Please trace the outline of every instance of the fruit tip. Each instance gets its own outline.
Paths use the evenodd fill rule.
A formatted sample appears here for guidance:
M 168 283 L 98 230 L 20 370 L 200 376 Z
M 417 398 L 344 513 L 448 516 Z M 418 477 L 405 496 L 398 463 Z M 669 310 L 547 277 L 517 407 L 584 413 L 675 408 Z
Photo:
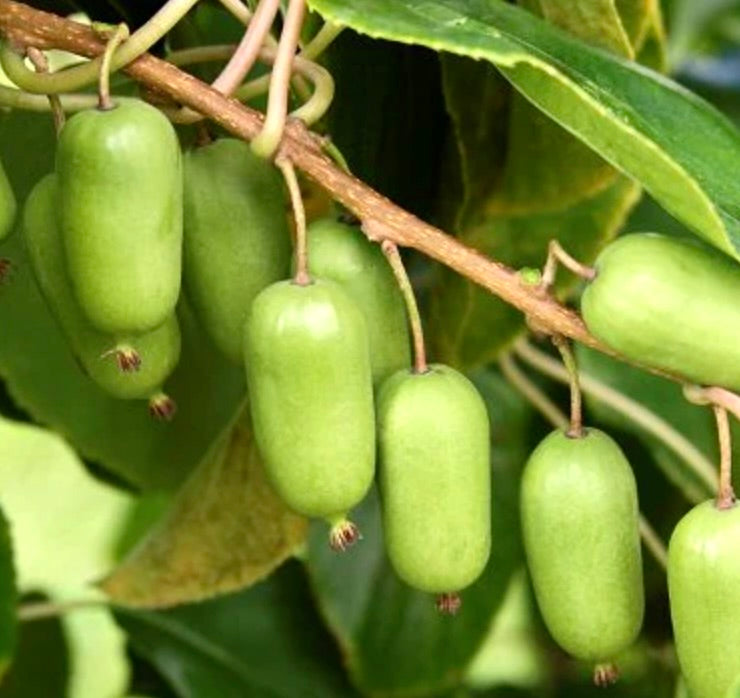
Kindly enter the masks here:
M 346 519 L 342 519 L 332 524 L 329 536 L 329 543 L 331 548 L 337 552 L 343 552 L 363 538 L 362 537 L 360 530 L 353 522 Z
M 616 664 L 610 663 L 605 663 L 601 664 L 597 664 L 594 668 L 593 677 L 593 683 L 599 687 L 607 687 L 616 683 L 619 678 L 619 670 Z
M 150 398 L 148 407 L 150 415 L 156 419 L 168 422 L 172 420 L 175 415 L 177 410 L 177 406 L 174 400 L 164 393 L 160 392 Z
M 450 593 L 443 593 L 438 595 L 435 600 L 436 610 L 442 615 L 454 616 L 458 613 L 461 607 L 462 603 L 461 597 L 455 591 Z

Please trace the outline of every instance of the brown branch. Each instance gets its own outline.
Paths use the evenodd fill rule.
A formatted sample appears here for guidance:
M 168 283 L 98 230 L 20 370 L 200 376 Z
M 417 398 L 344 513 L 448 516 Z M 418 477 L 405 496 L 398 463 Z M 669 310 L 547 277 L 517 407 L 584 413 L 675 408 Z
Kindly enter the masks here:
M 608 352 L 587 330 L 578 314 L 522 283 L 516 271 L 488 258 L 412 215 L 337 166 L 323 153 L 319 137 L 309 132 L 300 122 L 292 121 L 286 130 L 278 155 L 289 160 L 362 220 L 372 220 L 374 230 L 397 245 L 414 248 L 482 286 L 531 318 L 536 326 Z M 143 85 L 203 114 L 232 133 L 246 140 L 252 140 L 261 130 L 264 116 L 233 99 L 226 97 L 202 82 L 166 62 L 149 55 L 143 55 L 124 70 Z M 10 0 L 0 0 L 0 32 L 18 47 L 56 48 L 93 58 L 102 53 L 105 47 L 88 27 Z

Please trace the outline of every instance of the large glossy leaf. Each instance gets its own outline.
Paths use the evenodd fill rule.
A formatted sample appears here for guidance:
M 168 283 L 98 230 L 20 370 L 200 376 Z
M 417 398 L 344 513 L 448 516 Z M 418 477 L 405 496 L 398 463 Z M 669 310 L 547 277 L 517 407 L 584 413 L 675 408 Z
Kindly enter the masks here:
M 375 37 L 425 45 L 437 50 L 492 61 L 524 96 L 604 157 L 639 182 L 668 210 L 715 246 L 740 258 L 740 196 L 734 184 L 740 177 L 740 138 L 735 128 L 708 104 L 661 76 L 585 44 L 522 9 L 499 0 L 365 0 L 361 5 L 347 0 L 312 0 L 311 5 L 326 17 Z
M 227 364 L 210 345 L 188 312 L 182 313 L 183 353 L 179 367 L 166 387 L 178 403 L 179 412 L 171 424 L 157 423 L 148 416 L 145 403 L 138 401 L 121 401 L 110 398 L 82 373 L 36 288 L 17 225 L 15 233 L 0 248 L 0 256 L 9 257 L 14 265 L 10 280 L 0 287 L 0 374 L 14 400 L 39 422 L 50 426 L 63 435 L 86 457 L 99 463 L 138 487 L 171 488 L 180 483 L 234 416 L 243 399 L 244 381 L 241 369 Z M 18 197 L 22 202 L 36 181 L 53 168 L 54 140 L 50 117 L 13 113 L 0 119 L 0 153 Z
M 306 520 L 291 512 L 276 495 L 268 483 L 248 423 L 238 423 L 226 434 L 182 487 L 166 516 L 102 584 L 103 589 L 118 604 L 146 607 L 160 607 L 196 601 L 237 590 L 251 585 L 268 575 L 304 542 L 307 528 Z
M 288 564 L 267 580 L 246 591 L 206 602 L 162 612 L 140 612 L 119 609 L 116 616 L 128 634 L 134 651 L 153 664 L 182 698 L 352 698 L 356 695 L 341 672 L 339 657 L 314 608 L 300 564 L 293 562 Z
M 448 223 L 465 242 L 514 267 L 542 265 L 549 239 L 556 236 L 567 249 L 578 249 L 581 258 L 590 259 L 614 235 L 638 196 L 638 190 L 597 154 L 515 92 L 492 64 L 445 53 L 442 57 L 445 96 L 459 151 L 459 168 L 464 194 L 454 222 Z M 490 360 L 523 328 L 523 318 L 499 300 L 448 271 L 441 273 L 434 288 L 429 336 L 443 360 L 467 367 Z M 559 3 L 546 0 L 526 0 L 523 5 L 587 41 L 632 56 L 634 52 L 614 0 Z M 562 275 L 558 289 L 562 294 L 574 283 L 573 277 Z M 563 176 L 562 163 L 568 163 L 568 176 Z
M 481 578 L 462 594 L 463 606 L 456 618 L 443 617 L 436 613 L 432 596 L 410 589 L 396 577 L 384 552 L 378 496 L 374 492 L 353 515 L 365 538 L 340 557 L 327 548 L 324 529 L 315 528 L 310 535 L 308 567 L 321 610 L 338 640 L 354 682 L 364 692 L 382 695 L 415 695 L 432 694 L 458 685 L 465 668 L 485 636 L 491 620 L 503 598 L 511 573 L 521 561 L 518 521 L 518 485 L 519 473 L 527 454 L 526 440 L 530 416 L 529 407 L 496 374 L 481 374 L 476 378 L 490 412 L 492 428 L 493 510 L 492 528 L 493 544 L 491 560 Z

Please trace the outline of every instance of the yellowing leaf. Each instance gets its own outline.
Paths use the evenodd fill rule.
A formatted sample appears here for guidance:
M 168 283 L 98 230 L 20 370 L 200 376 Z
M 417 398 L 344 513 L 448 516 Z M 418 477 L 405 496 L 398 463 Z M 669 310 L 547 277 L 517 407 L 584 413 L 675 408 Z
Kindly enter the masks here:
M 266 478 L 250 429 L 239 422 L 221 441 L 190 477 L 176 497 L 171 509 L 154 529 L 102 583 L 102 587 L 118 604 L 141 607 L 162 607 L 200 600 L 246 587 L 264 578 L 303 544 L 307 529 L 306 520 L 288 510 L 273 491 Z

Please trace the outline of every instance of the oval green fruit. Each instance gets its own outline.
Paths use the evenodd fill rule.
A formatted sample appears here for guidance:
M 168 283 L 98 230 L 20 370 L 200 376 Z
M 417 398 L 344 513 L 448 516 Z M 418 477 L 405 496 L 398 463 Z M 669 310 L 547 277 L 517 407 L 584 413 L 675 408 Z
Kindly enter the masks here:
M 0 164 L 0 240 L 6 237 L 12 229 L 15 218 L 17 207 L 16 200 L 14 194 L 1 161 Z
M 453 369 L 439 364 L 432 364 L 426 373 L 415 373 L 408 369 L 399 370 L 382 385 L 378 395 L 379 470 L 386 546 L 390 560 L 399 577 L 411 586 L 426 592 L 447 595 L 465 588 L 481 574 L 489 557 L 491 538 L 491 480 L 489 420 L 482 398 L 469 380 Z
M 155 108 L 139 100 L 122 100 L 112 109 L 82 111 L 70 118 L 60 133 L 56 161 L 59 189 L 60 222 L 66 253 L 66 261 L 76 298 L 90 321 L 100 331 L 120 336 L 145 332 L 160 326 L 174 311 L 180 288 L 182 232 L 182 168 L 178 139 L 169 121 Z
M 546 624 L 555 641 L 574 657 L 595 662 L 608 662 L 635 640 L 643 623 L 644 605 L 637 491 L 631 467 L 616 442 L 603 432 L 589 427 L 582 438 L 572 438 L 556 430 L 543 440 L 531 455 L 524 470 L 521 488 L 521 518 L 526 557 L 538 604 Z
M 712 500 L 695 506 L 679 523 L 671 536 L 668 554 L 668 580 L 671 614 L 679 663 L 692 698 L 725 698 L 740 673 L 740 608 L 740 506 L 720 511 Z
M 184 161 L 184 283 L 188 297 L 199 320 L 218 348 L 236 364 L 243 360 L 244 325 L 249 307 L 258 293 L 272 283 L 284 278 L 288 272 L 291 251 L 290 236 L 286 220 L 282 178 L 273 164 L 255 155 L 246 142 L 226 138 L 186 154 Z
M 312 275 L 336 281 L 352 298 L 363 312 L 367 323 L 374 382 L 376 386 L 396 371 L 410 366 L 411 360 L 409 331 L 403 299 L 392 271 L 379 246 L 373 243 L 356 227 L 344 224 L 333 219 L 326 218 L 315 221 L 308 227 L 307 234 L 309 268 Z
M 56 188 L 56 176 L 52 174 L 42 179 L 34 188 L 28 198 L 24 209 L 23 228 L 26 247 L 40 291 L 62 331 L 80 365 L 91 379 L 113 397 L 124 399 L 148 399 L 152 410 L 157 416 L 168 417 L 172 406 L 161 392 L 161 385 L 174 369 L 179 359 L 180 349 L 180 334 L 178 324 L 174 314 L 169 315 L 163 325 L 148 333 L 134 337 L 132 347 L 141 358 L 140 370 L 124 374 L 114 361 L 102 358 L 115 346 L 115 339 L 94 329 L 81 310 L 74 296 L 64 260 L 64 246 L 55 216 Z
M 259 294 L 251 307 L 245 327 L 245 362 L 255 437 L 271 481 L 281 498 L 298 513 L 323 518 L 340 527 L 345 513 L 364 497 L 373 480 L 375 456 L 375 432 L 372 383 L 366 326 L 361 311 L 339 286 L 330 281 L 315 280 L 305 287 L 286 280 L 273 284 Z
M 597 275 L 583 293 L 581 307 L 584 320 L 588 328 L 598 339 L 625 356 L 638 362 L 684 376 L 694 382 L 740 389 L 740 364 L 737 354 L 740 333 L 740 265 L 727 256 L 688 240 L 647 233 L 626 236 L 614 242 L 601 253 L 595 264 Z

